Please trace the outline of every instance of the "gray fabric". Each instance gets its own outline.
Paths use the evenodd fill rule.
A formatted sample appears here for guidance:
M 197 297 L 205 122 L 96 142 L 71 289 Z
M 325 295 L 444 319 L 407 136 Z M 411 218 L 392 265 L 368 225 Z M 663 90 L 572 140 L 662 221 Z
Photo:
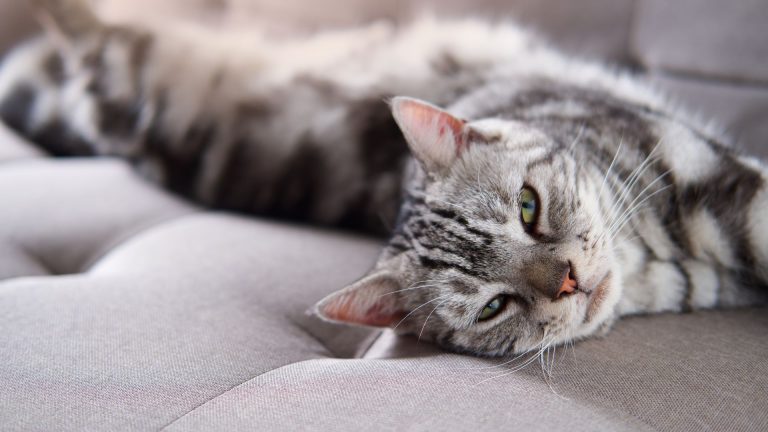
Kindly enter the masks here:
M 80 272 L 115 244 L 143 229 L 166 219 L 191 212 L 192 207 L 141 181 L 124 162 L 112 160 L 82 160 L 72 159 L 59 161 L 43 158 L 7 161 L 0 166 L 0 195 L 3 205 L 0 220 L 0 280 L 13 277 L 46 274 L 63 274 Z
M 374 346 L 365 360 L 316 360 L 291 365 L 254 378 L 216 398 L 175 422 L 169 430 L 357 430 L 371 424 L 378 430 L 478 430 L 619 430 L 726 431 L 766 430 L 768 426 L 768 403 L 764 394 L 768 384 L 768 345 L 763 338 L 768 330 L 768 309 L 746 310 L 630 318 L 620 322 L 608 337 L 586 341 L 555 353 L 551 380 L 545 382 L 538 362 L 513 374 L 510 368 L 522 364 L 524 359 L 503 367 L 494 367 L 501 362 L 444 354 L 414 340 L 385 335 Z
M 0 422 L 5 430 L 154 430 L 251 377 L 295 362 L 338 355 L 353 355 L 349 350 L 364 344 L 370 332 L 324 324 L 304 312 L 312 303 L 358 276 L 372 261 L 379 247 L 376 242 L 221 215 L 190 215 L 147 230 L 113 250 L 85 274 L 60 277 L 21 278 L 0 283 Z
M 596 431 L 637 431 L 650 430 L 637 421 L 578 399 L 565 399 L 556 394 L 538 377 L 522 374 L 511 379 L 493 380 L 482 383 L 483 375 L 465 371 L 488 366 L 477 360 L 446 355 L 384 361 L 360 360 L 318 360 L 296 363 L 254 378 L 229 391 L 173 423 L 165 431 L 213 430 L 244 431 L 252 430 L 275 431 L 313 430 L 322 431 L 353 431 L 366 430 L 389 431 L 485 430 L 524 431 L 541 430 Z

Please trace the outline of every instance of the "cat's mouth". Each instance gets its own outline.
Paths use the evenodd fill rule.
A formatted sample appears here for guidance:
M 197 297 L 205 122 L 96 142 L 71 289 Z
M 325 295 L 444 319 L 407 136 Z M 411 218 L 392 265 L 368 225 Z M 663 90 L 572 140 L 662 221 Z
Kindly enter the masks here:
M 595 316 L 599 311 L 607 296 L 609 287 L 612 279 L 612 272 L 608 271 L 606 274 L 594 288 L 584 289 L 579 290 L 585 294 L 589 300 L 586 307 L 586 312 L 584 320 L 584 323 L 588 323 L 593 320 Z

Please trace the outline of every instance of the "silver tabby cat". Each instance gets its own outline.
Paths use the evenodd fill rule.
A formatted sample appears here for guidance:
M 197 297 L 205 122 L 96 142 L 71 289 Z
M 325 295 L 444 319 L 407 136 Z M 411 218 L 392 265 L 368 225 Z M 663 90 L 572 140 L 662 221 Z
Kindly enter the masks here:
M 289 40 L 257 34 L 212 34 L 200 29 L 123 27 L 103 24 L 77 0 L 40 0 L 50 37 L 29 43 L 8 56 L 0 73 L 0 114 L 6 123 L 57 156 L 95 155 L 124 157 L 150 180 L 211 207 L 390 234 L 390 240 L 368 276 L 321 301 L 316 311 L 327 320 L 396 328 L 455 351 L 492 356 L 525 352 L 545 345 L 569 342 L 606 330 L 619 315 L 763 304 L 768 294 L 768 170 L 761 162 L 735 153 L 721 136 L 678 110 L 636 78 L 600 66 L 563 57 L 511 24 L 493 25 L 474 20 L 442 21 L 428 18 L 400 28 L 380 25 Z

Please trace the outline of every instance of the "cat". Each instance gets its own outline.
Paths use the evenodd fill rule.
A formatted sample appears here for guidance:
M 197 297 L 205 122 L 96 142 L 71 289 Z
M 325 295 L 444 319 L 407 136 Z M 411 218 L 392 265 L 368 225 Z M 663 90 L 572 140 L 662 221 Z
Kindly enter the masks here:
M 735 152 L 719 132 L 682 112 L 638 78 L 599 64 L 570 59 L 511 23 L 425 18 L 400 27 L 381 24 L 293 39 L 256 34 L 215 34 L 199 29 L 107 25 L 77 0 L 37 0 L 50 35 L 23 45 L 7 56 L 0 71 L 0 119 L 55 156 L 114 156 L 126 159 L 150 181 L 210 207 L 389 235 L 389 240 L 372 270 L 360 280 L 320 301 L 315 310 L 324 320 L 397 329 L 456 352 L 482 356 L 508 356 L 605 333 L 620 315 L 764 304 L 768 293 L 768 170 L 762 162 Z

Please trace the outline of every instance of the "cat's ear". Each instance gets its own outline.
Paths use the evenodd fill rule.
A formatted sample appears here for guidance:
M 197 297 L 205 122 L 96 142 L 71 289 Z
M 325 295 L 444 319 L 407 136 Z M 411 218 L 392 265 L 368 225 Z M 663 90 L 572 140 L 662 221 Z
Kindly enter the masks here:
M 315 308 L 316 313 L 322 318 L 331 321 L 368 326 L 383 327 L 391 327 L 397 324 L 406 314 L 399 293 L 401 285 L 388 271 L 380 271 L 367 276 L 347 287 L 330 295 L 318 303 Z
M 391 100 L 391 105 L 393 116 L 404 135 L 415 158 L 420 161 L 427 171 L 435 172 L 448 168 L 466 149 L 468 145 L 469 129 L 466 120 L 460 119 L 437 107 L 426 102 L 411 98 L 403 97 L 396 97 Z
M 104 32 L 105 26 L 97 17 L 86 0 L 32 0 L 39 21 L 51 39 L 60 44 L 65 46 L 80 38 Z

